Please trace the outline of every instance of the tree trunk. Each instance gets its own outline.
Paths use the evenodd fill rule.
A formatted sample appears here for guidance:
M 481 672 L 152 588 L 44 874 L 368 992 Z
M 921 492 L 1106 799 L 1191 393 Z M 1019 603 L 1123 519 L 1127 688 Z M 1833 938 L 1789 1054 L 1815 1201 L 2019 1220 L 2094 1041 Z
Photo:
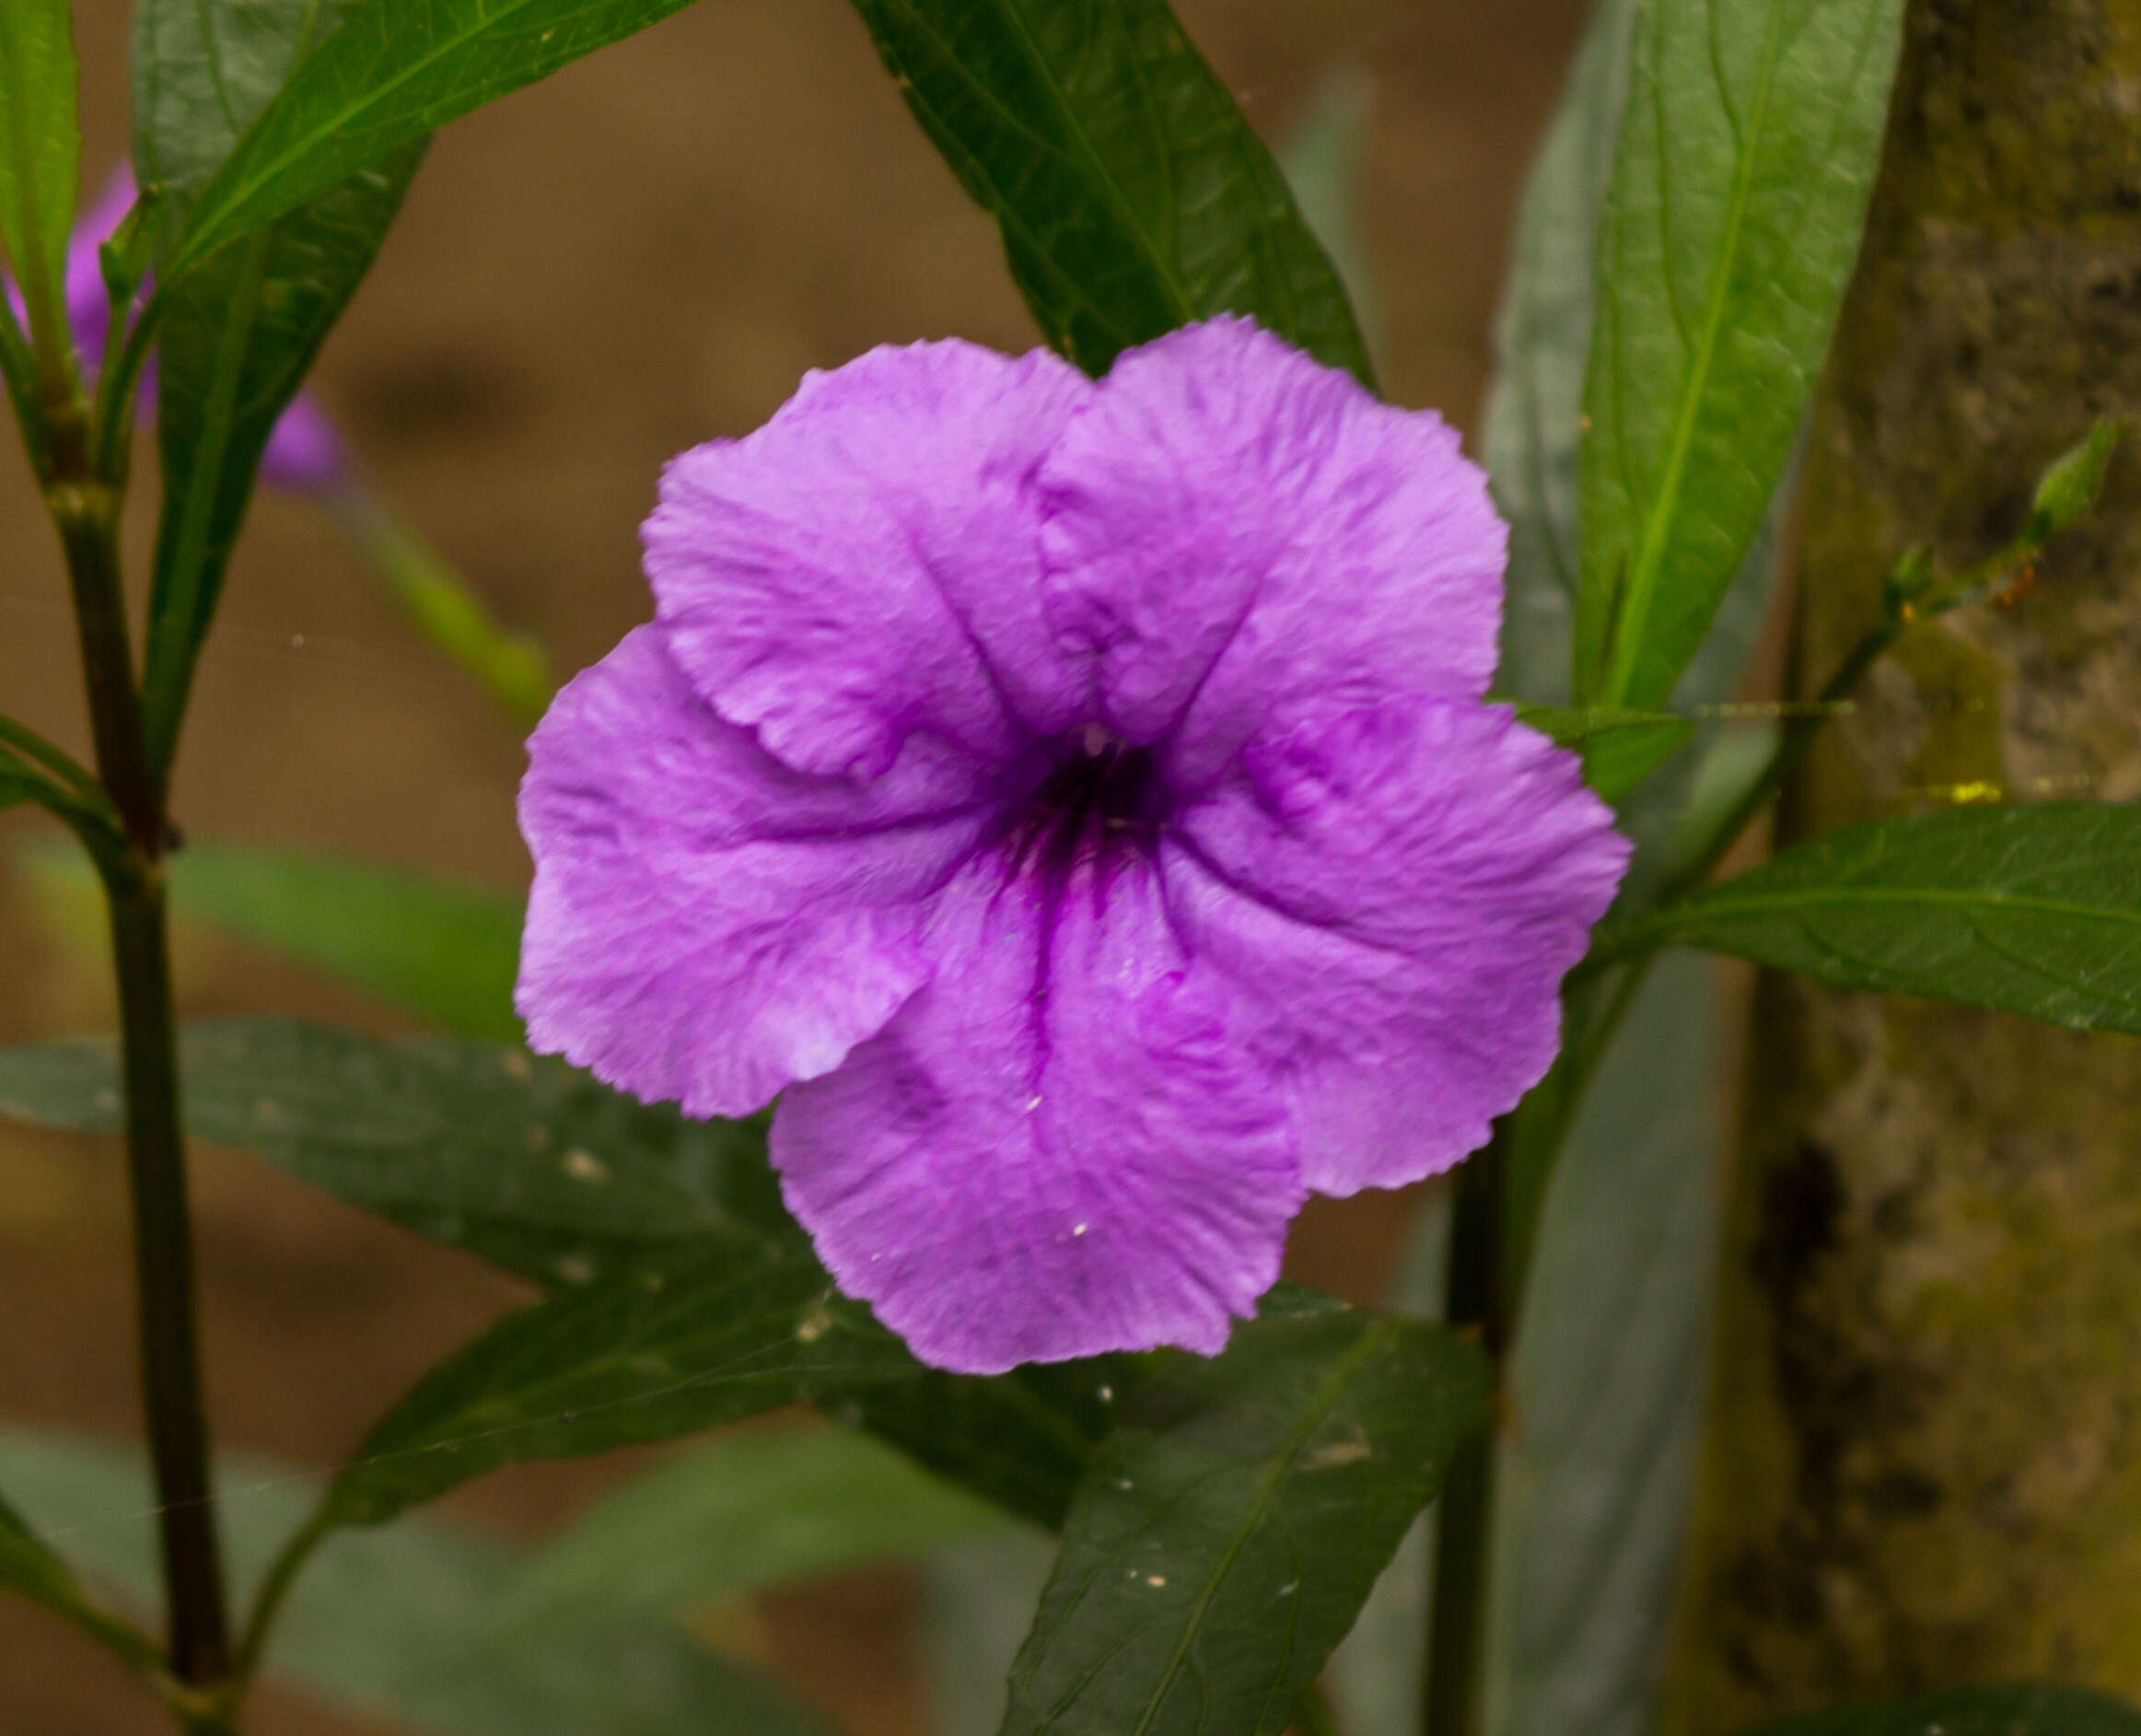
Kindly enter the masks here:
M 1799 1710 L 1982 1679 L 2060 1676 L 2141 1696 L 2141 1045 L 1931 1003 L 1832 993 L 1774 976 L 1758 985 L 1704 1478 L 1669 1692 L 1669 1729 L 1697 1736 Z M 1906 545 L 1931 544 L 1945 572 L 1988 552 L 2020 528 L 2037 472 L 2100 414 L 2141 412 L 2141 0 L 1920 0 L 1914 5 L 1873 216 L 1819 405 L 1802 504 L 1794 686 L 1810 692 L 1875 618 L 1883 577 Z M 1964 800 L 2136 799 L 2141 786 L 2141 440 L 2115 460 L 2101 506 L 2003 599 L 1915 628 L 1833 724 L 1787 794 L 1782 831 L 1799 838 L 1862 820 Z

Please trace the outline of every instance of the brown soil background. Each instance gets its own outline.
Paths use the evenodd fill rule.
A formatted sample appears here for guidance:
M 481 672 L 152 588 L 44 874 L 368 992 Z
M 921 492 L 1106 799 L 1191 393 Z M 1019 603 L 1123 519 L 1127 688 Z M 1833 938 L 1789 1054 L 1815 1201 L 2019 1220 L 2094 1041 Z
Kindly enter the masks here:
M 381 259 L 326 352 L 316 382 L 381 494 L 425 529 L 509 623 L 541 635 L 566 671 L 595 658 L 648 611 L 634 544 L 660 460 L 686 445 L 762 422 L 809 367 L 832 366 L 875 344 L 955 332 L 1014 351 L 1036 342 L 986 220 L 968 204 L 910 120 L 842 0 L 706 0 L 674 18 L 451 128 L 437 140 Z M 514 888 L 527 872 L 510 813 L 519 746 L 482 701 L 409 638 L 322 521 L 302 505 L 269 496 L 255 507 L 203 670 L 180 775 L 176 810 L 191 835 L 320 846 Z M 1267 136 L 1280 134 L 1326 66 L 1352 61 L 1373 74 L 1377 98 L 1358 194 L 1384 322 L 1384 390 L 1474 429 L 1513 200 L 1583 11 L 1578 0 L 1181 0 L 1184 22 Z M 240 1156 L 201 1150 L 196 1173 L 211 1413 L 221 1440 L 307 1467 L 328 1468 L 414 1375 L 519 1297 L 506 1280 L 299 1189 Z M 137 1429 L 124 1201 L 111 1144 L 0 1129 L 0 1417 L 131 1437 Z M 907 1631 L 911 1583 L 893 1572 L 850 1577 L 764 1601 L 756 1654 L 855 1736 L 902 1736 L 925 1728 Z M 87 751 L 61 574 L 11 435 L 0 455 L 0 705 Z M 36 1612 L 0 1602 L 0 1730 L 31 1736 L 160 1736 L 169 1726 L 112 1665 Z M 0 868 L 0 1040 L 108 1030 L 110 994 L 17 878 Z M 192 935 L 180 961 L 185 1013 L 288 1010 L 393 1029 L 381 1009 L 257 955 Z M 1359 1299 L 1377 1293 L 1409 1212 L 1402 1197 L 1315 1205 L 1294 1236 L 1295 1273 Z M 450 1511 L 522 1536 L 541 1536 L 642 1454 L 499 1474 L 451 1499 Z M 124 8 L 110 0 L 79 0 L 91 181 L 122 149 Z M 254 1704 L 251 1736 L 376 1730 L 271 1688 Z M 0 852 L 37 827 L 17 812 L 0 821 Z

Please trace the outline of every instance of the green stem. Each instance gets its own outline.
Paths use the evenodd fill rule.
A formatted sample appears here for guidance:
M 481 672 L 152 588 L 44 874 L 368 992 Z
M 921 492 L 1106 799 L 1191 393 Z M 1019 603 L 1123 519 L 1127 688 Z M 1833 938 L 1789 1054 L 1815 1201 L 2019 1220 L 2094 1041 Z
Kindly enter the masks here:
M 184 1725 L 204 1736 L 220 1736 L 231 1727 L 221 1688 L 229 1673 L 230 1653 L 204 1409 L 162 860 L 169 832 L 158 782 L 151 771 L 129 649 L 117 538 L 118 493 L 73 469 L 47 491 L 67 559 L 99 776 L 126 831 L 125 848 L 99 856 L 109 904 L 119 996 L 144 1402 L 157 1490 L 167 1599 L 169 1671 L 187 1697 L 172 1702 Z
M 1489 1579 L 1489 1551 L 1495 1444 L 1492 1427 L 1474 1432 L 1453 1458 L 1437 1506 L 1423 1728 L 1426 1736 L 1476 1736 L 1482 1712 L 1480 1672 Z M 1507 1136 L 1499 1124 L 1493 1140 L 1457 1171 L 1444 1311 L 1449 1325 L 1478 1334 L 1499 1373 L 1503 1367 L 1507 1321 L 1501 1226 L 1507 1189 Z
M 275 1619 L 297 1575 L 317 1546 L 333 1529 L 328 1510 L 322 1506 L 285 1543 L 270 1567 L 255 1597 L 231 1676 L 240 1691 L 258 1668 Z
M 171 1670 L 180 1682 L 198 1687 L 220 1684 L 229 1672 L 230 1656 L 202 1392 L 187 1179 L 184 1159 L 164 892 L 160 873 L 153 867 L 132 884 L 107 881 L 120 994 L 128 1155 L 132 1188 L 141 1362 L 167 1587 Z

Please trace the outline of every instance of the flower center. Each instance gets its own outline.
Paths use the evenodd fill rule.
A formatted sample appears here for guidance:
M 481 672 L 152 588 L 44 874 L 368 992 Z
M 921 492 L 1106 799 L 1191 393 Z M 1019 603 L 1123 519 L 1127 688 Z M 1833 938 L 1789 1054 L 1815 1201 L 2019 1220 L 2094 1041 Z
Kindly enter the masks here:
M 1007 842 L 1013 869 L 1064 874 L 1081 865 L 1106 860 L 1122 851 L 1136 848 L 1150 839 L 1158 823 L 1160 787 L 1148 749 L 1128 745 L 1098 725 L 1088 725 L 1066 741 L 1011 821 Z

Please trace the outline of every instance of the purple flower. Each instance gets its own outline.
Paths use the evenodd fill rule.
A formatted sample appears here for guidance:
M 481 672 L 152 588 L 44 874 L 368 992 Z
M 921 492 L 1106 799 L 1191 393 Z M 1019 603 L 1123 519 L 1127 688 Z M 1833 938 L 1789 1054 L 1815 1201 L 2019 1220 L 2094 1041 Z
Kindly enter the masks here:
M 1241 320 L 1222 319 L 1127 352 L 1098 385 L 1044 352 L 1013 359 L 957 341 L 876 351 L 805 384 L 763 430 L 675 459 L 643 536 L 657 615 L 564 690 L 534 736 L 519 814 L 536 862 L 518 998 L 533 1045 L 696 1116 L 739 1114 L 781 1093 L 770 1141 L 786 1197 L 835 1277 L 936 1365 L 972 1371 L 1164 1343 L 1212 1353 L 1277 1275 L 1286 1226 L 1307 1195 L 1404 1184 L 1459 1161 L 1546 1068 L 1558 1043 L 1558 984 L 1612 895 L 1628 854 L 1574 759 L 1483 699 L 1495 663 L 1506 532 L 1454 434 L 1431 414 L 1400 412 Z
M 123 164 L 114 171 L 96 199 L 79 214 L 69 239 L 64 284 L 67 320 L 86 366 L 93 369 L 100 360 L 109 336 L 111 307 L 99 260 L 99 249 L 115 231 L 135 202 L 135 183 Z M 286 407 L 271 433 L 259 472 L 264 483 L 293 492 L 313 494 L 332 489 L 347 476 L 346 457 L 338 434 L 322 411 L 308 395 L 301 395 Z M 153 414 L 155 375 L 153 359 L 143 373 L 142 411 Z

